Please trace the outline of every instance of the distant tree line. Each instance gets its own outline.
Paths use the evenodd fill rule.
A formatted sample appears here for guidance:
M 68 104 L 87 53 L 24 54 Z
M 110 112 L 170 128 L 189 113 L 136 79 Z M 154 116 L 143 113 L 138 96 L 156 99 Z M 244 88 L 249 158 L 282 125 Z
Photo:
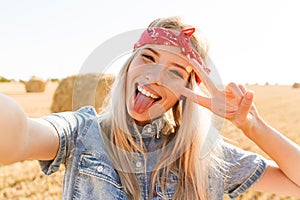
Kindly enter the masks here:
M 2 82 L 3 83 L 8 82 L 6 83 L 10 82 L 14 82 L 17 80 L 13 79 L 9 79 L 2 76 L 0 76 L 0 84 Z M 50 78 L 46 81 L 54 82 L 58 82 L 61 80 L 58 78 Z M 27 81 L 22 80 L 19 80 L 20 83 L 24 83 Z
M 0 82 L 11 82 L 15 80 L 13 79 L 8 79 L 4 77 L 0 76 Z

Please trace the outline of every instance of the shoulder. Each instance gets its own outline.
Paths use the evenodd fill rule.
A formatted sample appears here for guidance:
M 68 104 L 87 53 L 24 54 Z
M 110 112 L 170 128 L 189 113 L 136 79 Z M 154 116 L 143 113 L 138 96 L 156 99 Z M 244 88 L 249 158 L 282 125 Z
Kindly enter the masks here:
M 96 111 L 94 107 L 90 106 L 85 106 L 83 107 L 82 107 L 79 109 L 75 111 L 75 114 L 86 117 L 87 118 L 91 118 L 98 117 L 98 113 Z
M 258 154 L 241 149 L 225 142 L 224 141 L 223 148 L 224 156 L 224 160 L 227 164 L 227 166 L 224 170 L 224 190 L 226 194 L 227 192 L 232 199 L 243 193 L 253 185 L 261 178 L 265 171 L 267 166 L 267 160 Z
M 51 115 L 43 117 L 41 118 L 48 120 L 48 121 L 59 120 L 63 120 L 70 123 L 77 121 L 83 121 L 96 118 L 98 114 L 94 108 L 95 107 L 90 106 L 86 106 L 74 111 L 68 111 L 56 113 L 52 113 Z
M 257 168 L 255 167 L 260 166 L 263 168 L 267 167 L 266 166 L 267 160 L 262 156 L 254 152 L 248 151 L 240 148 L 228 143 L 224 142 L 223 143 L 222 147 L 223 151 L 224 161 L 229 164 L 231 170 L 237 169 L 244 170 L 243 168 L 249 169 L 252 168 Z

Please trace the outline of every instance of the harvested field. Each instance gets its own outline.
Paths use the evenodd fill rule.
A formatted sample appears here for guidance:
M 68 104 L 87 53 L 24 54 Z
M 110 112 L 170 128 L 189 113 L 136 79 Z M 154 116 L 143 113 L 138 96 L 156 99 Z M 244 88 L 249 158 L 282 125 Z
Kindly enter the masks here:
M 57 199 L 61 199 L 61 186 L 64 168 L 62 167 L 59 172 L 49 176 L 43 175 L 39 168 L 37 161 L 25 161 L 9 165 L 0 167 L 0 199 L 18 199 L 27 200 L 44 199 L 48 200 Z M 300 101 L 300 89 L 289 86 L 271 86 L 273 85 L 260 86 L 256 85 L 247 87 L 255 91 L 255 102 L 263 118 L 275 128 L 279 130 L 286 136 L 300 145 L 300 106 L 298 105 Z M 38 117 L 50 114 L 50 110 L 52 103 L 52 98 L 59 83 L 52 83 L 48 83 L 44 92 L 40 93 L 27 93 L 23 84 L 19 83 L 0 83 L 0 92 L 5 94 L 11 97 L 23 107 L 28 116 L 33 117 Z M 229 123 L 225 123 L 221 131 L 225 137 L 229 138 L 232 143 L 244 149 L 256 152 L 265 155 L 257 146 L 250 141 Z M 260 193 L 248 192 L 239 198 L 244 200 L 248 199 L 269 200 L 295 200 L 298 198 L 280 196 L 267 193 Z

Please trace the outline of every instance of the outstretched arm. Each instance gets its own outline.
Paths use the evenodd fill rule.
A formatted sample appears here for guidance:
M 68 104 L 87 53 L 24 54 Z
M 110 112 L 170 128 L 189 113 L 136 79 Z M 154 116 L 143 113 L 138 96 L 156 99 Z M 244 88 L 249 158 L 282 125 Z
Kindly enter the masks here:
M 209 97 L 200 96 L 185 88 L 180 89 L 183 95 L 191 99 L 200 105 L 209 109 L 217 115 L 229 120 L 236 126 L 243 131 L 246 136 L 253 141 L 275 161 L 276 165 L 269 165 L 264 176 L 260 180 L 252 189 L 296 196 L 300 196 L 300 175 L 299 171 L 300 167 L 300 147 L 296 144 L 284 136 L 265 122 L 258 113 L 253 103 L 254 92 L 248 91 L 245 87 L 231 83 L 226 86 L 224 90 L 219 90 L 197 62 L 192 61 L 196 73 L 201 77 L 211 96 Z
M 27 118 L 24 112 L 19 105 L 15 103 L 12 99 L 4 95 L 0 94 L 0 139 L 0 164 L 8 164 L 19 161 L 27 159 L 33 159 L 50 160 L 54 158 L 58 149 L 59 145 L 59 140 L 56 132 L 54 128 L 47 122 L 43 120 L 35 119 L 31 119 Z

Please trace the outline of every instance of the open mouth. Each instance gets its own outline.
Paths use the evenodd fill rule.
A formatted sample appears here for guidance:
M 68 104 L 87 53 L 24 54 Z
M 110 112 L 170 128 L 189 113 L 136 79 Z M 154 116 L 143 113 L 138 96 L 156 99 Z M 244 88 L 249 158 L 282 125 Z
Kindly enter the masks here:
M 153 104 L 162 99 L 161 97 L 156 94 L 155 94 L 145 87 L 140 85 L 136 84 L 135 97 L 134 106 L 134 110 L 139 113 L 142 113 L 151 107 Z

